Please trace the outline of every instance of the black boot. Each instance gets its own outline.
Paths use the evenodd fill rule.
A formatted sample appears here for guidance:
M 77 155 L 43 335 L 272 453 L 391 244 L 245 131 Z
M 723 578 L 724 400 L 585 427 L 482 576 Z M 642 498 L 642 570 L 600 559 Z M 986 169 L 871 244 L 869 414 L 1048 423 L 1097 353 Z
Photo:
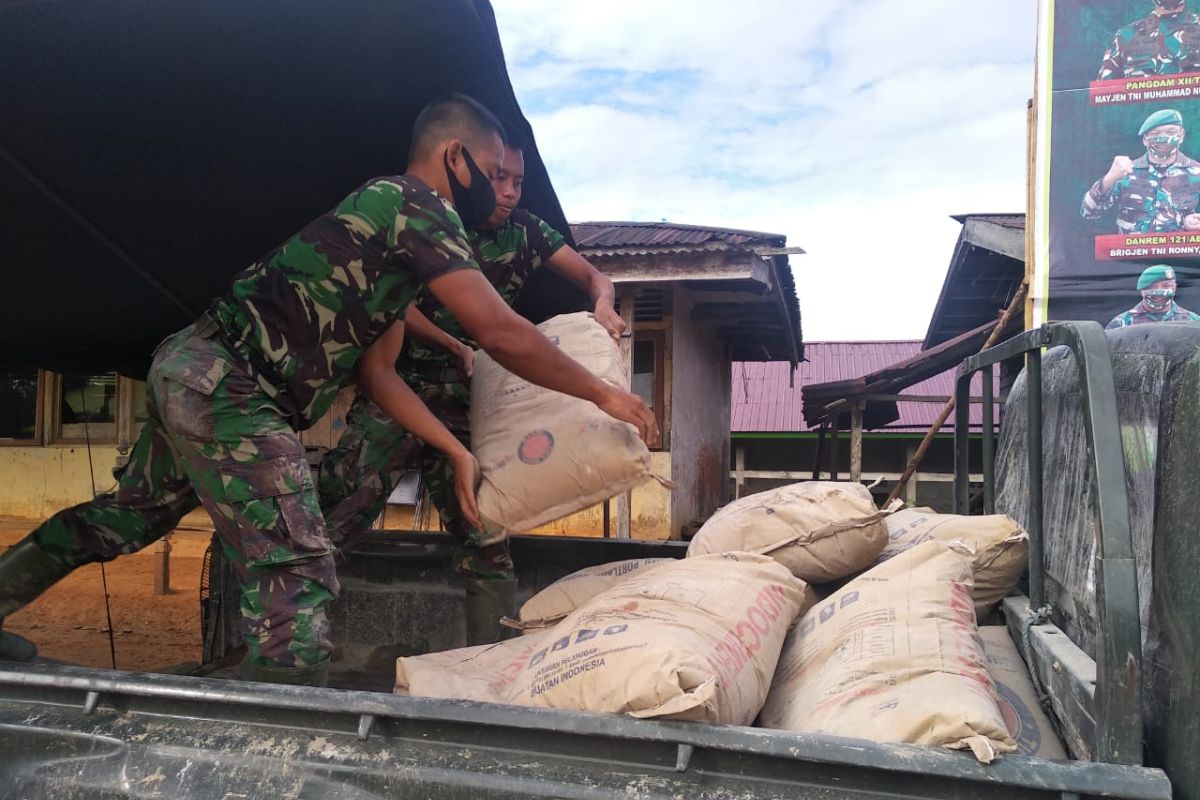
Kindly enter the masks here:
M 309 666 L 295 667 L 267 666 L 254 663 L 247 657 L 242 663 L 240 669 L 240 677 L 245 680 L 269 683 L 323 687 L 327 686 L 331 659 L 328 657 L 319 663 Z
M 468 646 L 495 643 L 510 636 L 513 632 L 499 623 L 501 617 L 514 617 L 516 613 L 516 596 L 517 582 L 515 578 L 497 579 L 467 578 L 465 582 L 466 590 L 465 614 Z
M 45 552 L 29 536 L 0 555 L 0 627 L 4 617 L 22 608 L 42 594 L 48 588 L 71 572 L 79 564 L 69 564 Z M 0 630 L 0 660 L 15 661 L 28 661 L 37 656 L 37 647 L 30 641 L 17 635 Z

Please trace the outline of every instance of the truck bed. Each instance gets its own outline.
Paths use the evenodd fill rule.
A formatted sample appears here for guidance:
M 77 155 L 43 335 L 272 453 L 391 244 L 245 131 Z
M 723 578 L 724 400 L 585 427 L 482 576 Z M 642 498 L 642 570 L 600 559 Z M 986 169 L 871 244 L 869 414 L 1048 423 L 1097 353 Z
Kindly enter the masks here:
M 1147 768 L 1007 756 L 985 767 L 967 753 L 752 728 L 640 720 L 624 717 L 391 695 L 395 656 L 462 646 L 461 589 L 448 573 L 450 545 L 444 534 L 376 532 L 365 540 L 340 572 L 344 586 L 333 619 L 338 654 L 330 690 L 257 684 L 213 677 L 231 673 L 236 657 L 236 605 L 219 556 L 212 561 L 205 611 L 207 677 L 105 671 L 54 664 L 0 665 L 0 752 L 5 752 L 0 797 L 41 798 L 445 798 L 683 798 L 689 800 L 803 798 L 1073 798 L 1080 795 L 1151 800 L 1170 798 L 1172 789 L 1162 772 Z M 524 596 L 581 567 L 636 557 L 682 557 L 684 544 L 547 537 L 515 537 L 513 551 Z

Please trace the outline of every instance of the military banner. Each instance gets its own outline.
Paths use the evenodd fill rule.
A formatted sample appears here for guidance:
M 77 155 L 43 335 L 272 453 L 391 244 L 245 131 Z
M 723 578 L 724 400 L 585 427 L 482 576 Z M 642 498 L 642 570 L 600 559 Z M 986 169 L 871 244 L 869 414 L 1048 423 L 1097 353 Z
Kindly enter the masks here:
M 1039 26 L 1035 189 L 1034 238 L 1033 324 L 1066 319 L 1091 319 L 1111 327 L 1154 322 L 1200 320 L 1190 309 L 1200 307 L 1200 17 L 1193 8 L 1200 0 L 1041 0 Z

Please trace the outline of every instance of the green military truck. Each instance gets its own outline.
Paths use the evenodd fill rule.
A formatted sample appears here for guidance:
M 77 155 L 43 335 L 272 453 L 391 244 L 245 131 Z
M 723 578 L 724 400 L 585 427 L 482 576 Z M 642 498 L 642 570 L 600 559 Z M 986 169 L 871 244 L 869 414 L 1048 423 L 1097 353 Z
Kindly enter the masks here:
M 1106 335 L 1093 323 L 1056 325 L 1030 332 L 963 364 L 959 391 L 967 392 L 971 373 L 1021 353 L 1050 348 L 1012 391 L 997 454 L 985 445 L 985 510 L 1008 502 L 1030 529 L 1032 541 L 1028 589 L 1005 600 L 1003 614 L 1075 760 L 1053 761 L 1011 754 L 986 767 L 966 753 L 826 736 L 390 695 L 395 657 L 463 645 L 462 594 L 448 576 L 449 546 L 442 534 L 379 531 L 362 542 L 342 572 L 344 588 L 333 619 L 339 656 L 327 689 L 252 684 L 221 678 L 236 645 L 236 602 L 219 559 L 212 563 L 204 601 L 205 665 L 198 675 L 128 673 L 51 664 L 0 665 L 0 796 L 26 798 L 635 798 L 1121 798 L 1147 800 L 1200 797 L 1196 768 L 1196 648 L 1200 630 L 1195 583 L 1186 579 L 1200 561 L 1200 542 L 1174 529 L 1152 535 L 1168 562 L 1151 595 L 1178 606 L 1157 624 L 1170 629 L 1156 649 L 1141 647 L 1146 591 L 1136 558 L 1143 550 L 1120 453 L 1136 445 L 1127 400 L 1134 396 L 1149 409 L 1145 363 L 1162 363 L 1158 408 L 1177 401 L 1179 390 L 1193 393 L 1170 412 L 1175 426 L 1200 409 L 1200 326 L 1180 326 L 1175 335 Z M 577 568 L 626 558 L 683 556 L 684 543 L 517 537 L 512 545 L 523 592 L 530 593 Z M 1060 585 L 1055 527 L 1069 517 L 1094 533 L 1092 583 Z M 1159 519 L 1193 532 L 1175 494 L 1195 455 L 1168 447 L 1158 449 L 1159 502 L 1135 501 L 1135 511 L 1157 506 Z M 1096 618 L 1087 638 L 1070 635 L 1082 617 L 1086 597 Z M 959 475 L 958 502 L 968 504 L 966 471 Z M 1075 604 L 1068 615 L 1049 598 L 1070 596 Z M 1146 670 L 1147 654 L 1172 666 Z M 1128 369 L 1143 370 L 1134 394 Z M 966 459 L 967 437 L 959 436 L 959 458 Z M 1173 429 L 1182 447 L 1195 442 Z M 1067 508 L 1068 496 L 1087 504 Z

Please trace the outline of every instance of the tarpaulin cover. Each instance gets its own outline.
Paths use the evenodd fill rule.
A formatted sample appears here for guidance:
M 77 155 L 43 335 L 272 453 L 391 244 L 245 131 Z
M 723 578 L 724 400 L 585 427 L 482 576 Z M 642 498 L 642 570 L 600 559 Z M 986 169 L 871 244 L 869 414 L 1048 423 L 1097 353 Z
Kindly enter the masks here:
M 158 339 L 188 323 L 227 284 L 227 280 L 371 177 L 404 171 L 411 126 L 421 106 L 440 95 L 459 90 L 480 99 L 526 141 L 525 205 L 569 237 L 570 233 L 508 78 L 492 9 L 484 0 L 62 0 L 0 3 L 0 264 L 4 278 L 4 311 L 0 316 L 0 369 L 35 366 L 64 371 L 113 369 L 140 376 Z M 527 288 L 518 309 L 534 320 L 582 308 L 583 293 L 549 271 Z
M 1142 684 L 1147 736 L 1154 764 L 1166 767 L 1179 796 L 1200 799 L 1200 765 L 1195 758 L 1195 743 L 1200 740 L 1200 720 L 1194 712 L 1200 700 L 1200 586 L 1195 579 L 1200 557 L 1196 510 L 1200 457 L 1200 324 L 1147 324 L 1107 332 L 1113 365 L 1126 470 L 1143 639 Z M 1095 488 L 1082 417 L 1083 408 L 1074 356 L 1065 348 L 1055 348 L 1043 356 L 1044 546 L 1046 600 L 1053 606 L 1055 619 L 1075 643 L 1095 657 L 1098 623 L 1095 561 L 1097 554 L 1093 494 Z M 997 510 L 1027 525 L 1028 513 L 1026 379 L 1022 372 L 1007 402 L 997 458 Z M 1191 787 L 1191 793 L 1178 793 L 1181 787 Z

